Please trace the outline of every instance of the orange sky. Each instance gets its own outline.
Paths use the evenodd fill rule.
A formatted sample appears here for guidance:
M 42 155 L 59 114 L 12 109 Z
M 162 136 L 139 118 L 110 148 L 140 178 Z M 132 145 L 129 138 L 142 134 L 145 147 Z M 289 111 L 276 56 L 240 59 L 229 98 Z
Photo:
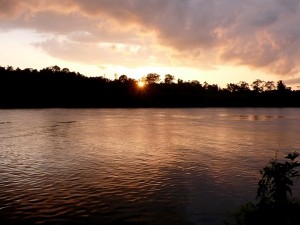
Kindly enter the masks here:
M 234 0 L 149 0 L 145 1 L 137 0 L 63 0 L 0 0 L 0 66 L 10 65 L 22 68 L 30 67 L 39 69 L 50 66 L 56 65 L 91 76 L 103 75 L 114 80 L 114 74 L 125 74 L 130 77 L 137 78 L 155 72 L 163 76 L 168 73 L 175 75 L 176 79 L 206 81 L 224 86 L 228 83 L 233 82 L 246 81 L 250 83 L 256 79 L 276 81 L 282 79 L 294 88 L 300 83 L 299 69 L 300 49 L 300 8 L 298 0 L 250 0 L 246 1 Z

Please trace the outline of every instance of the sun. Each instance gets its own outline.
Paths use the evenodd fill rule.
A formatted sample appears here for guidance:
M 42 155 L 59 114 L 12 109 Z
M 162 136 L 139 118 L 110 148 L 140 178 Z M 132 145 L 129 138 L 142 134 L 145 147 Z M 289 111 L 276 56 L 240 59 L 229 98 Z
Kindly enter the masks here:
M 138 81 L 137 85 L 138 85 L 139 88 L 143 88 L 145 86 L 145 82 L 143 81 Z

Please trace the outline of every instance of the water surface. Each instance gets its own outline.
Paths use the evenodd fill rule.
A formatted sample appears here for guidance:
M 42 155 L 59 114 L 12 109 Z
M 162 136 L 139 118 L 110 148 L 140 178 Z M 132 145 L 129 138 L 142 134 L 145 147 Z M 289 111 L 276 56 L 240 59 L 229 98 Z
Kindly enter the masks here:
M 227 212 L 246 202 L 255 198 L 259 171 L 277 153 L 279 158 L 292 151 L 300 151 L 300 109 L 221 109 L 53 109 L 31 110 L 0 110 L 0 224 L 173 224 L 221 224 Z M 295 197 L 300 196 L 299 181 L 294 188 Z

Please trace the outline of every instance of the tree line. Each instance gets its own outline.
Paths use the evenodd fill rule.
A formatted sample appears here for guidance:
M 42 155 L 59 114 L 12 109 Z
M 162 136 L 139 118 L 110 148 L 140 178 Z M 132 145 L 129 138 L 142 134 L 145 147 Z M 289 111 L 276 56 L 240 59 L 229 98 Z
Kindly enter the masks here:
M 215 84 L 201 83 L 196 80 L 188 81 L 184 81 L 180 79 L 175 80 L 175 76 L 168 74 L 162 78 L 159 74 L 154 73 L 150 73 L 139 80 L 132 79 L 126 75 L 122 75 L 113 80 L 101 76 L 95 77 L 87 77 L 77 72 L 73 72 L 66 68 L 61 69 L 59 66 L 53 66 L 38 70 L 30 68 L 23 69 L 8 67 L 0 67 L 0 108 L 41 108 L 56 107 L 71 108 L 84 107 L 300 107 L 300 91 L 292 89 L 286 86 L 282 80 L 276 82 L 272 81 L 264 81 L 257 79 L 253 83 L 249 84 L 243 81 L 236 83 L 229 83 L 224 89 Z M 143 87 L 138 86 L 138 82 L 146 83 Z

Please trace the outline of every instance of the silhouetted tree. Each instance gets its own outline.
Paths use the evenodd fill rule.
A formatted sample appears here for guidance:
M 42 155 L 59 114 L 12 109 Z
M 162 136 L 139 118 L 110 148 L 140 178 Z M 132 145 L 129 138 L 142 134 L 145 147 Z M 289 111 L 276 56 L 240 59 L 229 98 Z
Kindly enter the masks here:
M 126 83 L 128 81 L 128 77 L 126 75 L 122 75 L 119 77 L 119 81 L 123 83 Z
M 47 69 L 53 72 L 60 72 L 61 70 L 59 66 L 55 65 L 55 66 L 48 67 Z
M 160 80 L 160 75 L 156 73 L 149 73 L 146 77 L 145 79 L 147 84 L 151 84 L 158 83 Z
M 226 89 L 230 92 L 238 92 L 239 90 L 239 86 L 238 85 L 233 83 L 229 83 L 229 85 L 228 83 Z
M 70 73 L 70 70 L 67 68 L 63 68 L 62 71 L 64 73 Z
M 264 81 L 263 81 L 259 79 L 255 80 L 251 85 L 251 86 L 253 89 L 255 91 L 261 93 L 259 92 L 263 92 L 264 88 Z
M 271 91 L 275 90 L 275 85 L 273 81 L 269 81 L 265 82 L 265 90 L 267 91 Z
M 174 83 L 175 77 L 173 75 L 167 74 L 166 74 L 164 79 L 164 83 L 166 84 L 170 84 Z
M 253 86 L 255 91 L 250 91 L 247 83 L 242 81 L 237 84 L 228 84 L 226 89 L 221 89 L 215 84 L 210 85 L 206 82 L 202 85 L 198 80 L 194 80 L 186 82 L 180 79 L 177 80 L 177 84 L 173 83 L 174 77 L 168 73 L 165 77 L 164 83 L 159 83 L 160 76 L 155 73 L 149 74 L 144 79 L 149 85 L 142 89 L 137 87 L 137 81 L 122 74 L 117 80 L 111 80 L 102 76 L 96 77 L 87 77 L 77 72 L 72 72 L 67 68 L 60 69 L 57 65 L 38 70 L 30 68 L 23 69 L 8 67 L 0 67 L 0 108 L 49 107 L 170 107 L 183 107 L 232 106 L 243 107 L 247 106 L 264 107 L 275 107 L 295 106 L 300 107 L 300 91 L 291 91 L 281 80 L 277 84 L 277 91 L 268 91 L 273 89 L 273 82 L 268 82 L 263 85 L 262 81 L 256 80 Z M 7 93 L 15 93 L 11 96 Z
M 282 80 L 279 80 L 277 83 L 277 91 L 282 92 L 290 91 L 291 89 L 291 88 L 286 86 Z
M 177 83 L 179 84 L 183 84 L 183 80 L 181 79 L 177 79 Z
M 14 69 L 12 66 L 7 66 L 6 70 L 11 72 L 15 70 Z
M 250 90 L 249 85 L 247 82 L 241 81 L 238 83 L 238 88 L 240 92 L 245 91 L 249 91 Z
M 208 90 L 209 85 L 208 82 L 205 81 L 203 87 L 205 90 Z
M 194 86 L 200 86 L 201 85 L 199 81 L 197 80 L 192 80 L 190 83 Z
M 243 92 L 250 91 L 249 84 L 243 81 L 241 81 L 237 84 L 231 83 L 227 84 L 227 88 L 226 89 L 230 92 Z
M 215 92 L 215 93 L 219 91 L 219 89 L 218 85 L 214 84 L 210 85 L 208 85 L 207 90 L 210 92 Z

